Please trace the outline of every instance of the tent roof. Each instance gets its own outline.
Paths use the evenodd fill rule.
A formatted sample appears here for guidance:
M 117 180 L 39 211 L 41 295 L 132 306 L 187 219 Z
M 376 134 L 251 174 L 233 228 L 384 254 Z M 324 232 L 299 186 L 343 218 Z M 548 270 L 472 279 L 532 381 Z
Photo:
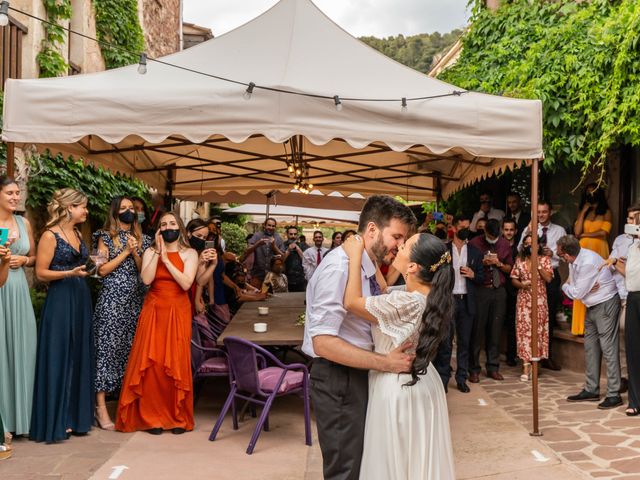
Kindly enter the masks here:
M 282 217 L 299 217 L 303 220 L 336 220 L 354 223 L 358 223 L 360 215 L 360 211 L 335 210 L 330 210 L 322 208 L 313 208 L 279 205 L 270 207 L 269 212 L 269 216 Z M 240 214 L 257 215 L 266 216 L 266 206 L 262 204 L 246 204 L 236 207 L 225 209 L 223 213 L 232 214 Z
M 147 75 L 137 74 L 137 65 L 96 73 L 62 78 L 7 81 L 5 91 L 3 140 L 20 144 L 36 143 L 51 149 L 80 156 L 114 170 L 130 173 L 163 191 L 169 178 L 176 196 L 197 196 L 205 192 L 289 191 L 293 184 L 284 162 L 292 152 L 287 140 L 302 135 L 304 158 L 309 167 L 309 181 L 322 192 L 390 193 L 412 200 L 432 199 L 439 188 L 444 195 L 487 174 L 542 156 L 542 110 L 540 101 L 513 99 L 470 92 L 451 97 L 456 88 L 401 65 L 355 39 L 326 17 L 310 0 L 282 0 L 268 11 L 233 31 L 161 60 L 181 68 L 150 61 Z M 400 98 L 437 97 L 409 102 L 407 113 L 400 110 Z M 248 82 L 258 84 L 249 102 L 242 99 Z M 324 98 L 276 92 L 259 86 L 328 97 Z M 335 110 L 332 96 L 341 96 L 343 111 Z M 216 79 L 211 76 L 226 78 L 243 84 Z M 348 98 L 372 99 L 368 101 L 353 101 Z

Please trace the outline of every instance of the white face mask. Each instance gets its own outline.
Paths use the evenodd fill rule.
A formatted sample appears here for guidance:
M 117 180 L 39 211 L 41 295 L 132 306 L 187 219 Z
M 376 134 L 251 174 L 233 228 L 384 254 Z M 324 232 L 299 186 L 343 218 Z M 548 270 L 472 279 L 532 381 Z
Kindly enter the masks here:
M 493 245 L 497 243 L 499 239 L 499 237 L 497 237 L 494 239 L 493 240 L 488 238 L 486 235 L 485 238 L 488 243 Z
M 624 230 L 626 234 L 634 236 L 640 236 L 640 225 L 630 224 L 626 224 Z

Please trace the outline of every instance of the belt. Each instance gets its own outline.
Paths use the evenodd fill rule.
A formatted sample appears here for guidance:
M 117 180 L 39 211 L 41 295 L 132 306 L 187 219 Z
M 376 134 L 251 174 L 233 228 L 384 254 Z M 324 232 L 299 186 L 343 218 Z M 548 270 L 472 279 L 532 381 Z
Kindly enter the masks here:
M 501 287 L 503 287 L 503 285 L 498 285 L 500 286 L 495 287 L 491 284 L 487 285 L 483 285 L 483 288 L 490 289 L 497 289 Z
M 465 300 L 467 296 L 467 294 L 453 294 L 454 299 L 459 300 Z

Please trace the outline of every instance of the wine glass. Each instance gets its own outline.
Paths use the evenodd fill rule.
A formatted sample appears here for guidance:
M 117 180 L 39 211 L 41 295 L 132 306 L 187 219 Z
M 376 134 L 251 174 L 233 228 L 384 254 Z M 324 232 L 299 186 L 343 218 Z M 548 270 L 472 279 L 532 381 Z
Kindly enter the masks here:
M 18 232 L 17 232 L 14 230 L 10 230 L 7 239 L 7 246 L 9 246 L 13 244 L 19 237 Z
M 96 266 L 95 272 L 90 278 L 101 278 L 98 272 L 100 266 L 106 263 L 108 259 L 106 253 L 98 249 L 93 249 L 90 258 Z

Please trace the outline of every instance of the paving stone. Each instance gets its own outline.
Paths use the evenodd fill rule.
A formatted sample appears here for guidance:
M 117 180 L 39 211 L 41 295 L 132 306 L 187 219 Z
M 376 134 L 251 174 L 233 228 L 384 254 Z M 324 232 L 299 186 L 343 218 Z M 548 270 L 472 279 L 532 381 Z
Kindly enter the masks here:
M 576 441 L 572 442 L 562 442 L 550 443 L 551 448 L 558 452 L 570 452 L 579 451 L 590 446 L 590 443 L 585 441 Z M 621 458 L 619 457 L 612 457 L 615 458 Z
M 589 473 L 591 474 L 590 475 L 595 478 L 611 477 L 618 474 L 616 473 L 618 472 L 604 471 L 593 471 Z
M 583 461 L 590 460 L 591 457 L 590 457 L 581 451 L 577 451 L 579 452 L 567 452 L 562 454 L 564 458 L 571 462 Z
M 593 434 L 589 436 L 593 442 L 600 445 L 607 446 L 615 446 L 620 444 L 629 439 L 627 436 L 617 435 L 611 435 Z
M 613 447 L 603 446 L 601 447 L 597 447 L 593 450 L 593 454 L 598 457 L 605 460 L 612 460 L 630 457 L 638 457 L 638 452 L 639 451 L 624 447 Z
M 617 429 L 626 428 L 639 427 L 639 423 L 637 419 L 632 417 L 627 418 L 621 418 L 610 420 L 603 421 L 603 425 L 610 428 Z
M 553 428 L 548 428 L 543 432 L 544 436 L 544 440 L 548 442 L 554 442 L 574 440 L 578 440 L 581 438 L 574 432 L 570 428 L 552 427 Z
M 640 458 L 636 457 L 636 458 L 624 460 L 620 460 L 611 462 L 610 467 L 619 471 L 623 473 L 632 473 L 636 474 L 640 473 Z
M 611 433 L 611 430 L 610 430 L 606 428 L 601 425 L 594 423 L 595 424 L 590 424 L 584 425 L 580 427 L 580 430 L 586 433 L 592 434 L 593 433 L 599 434 L 600 433 Z
M 626 429 L 624 429 L 624 433 L 631 436 L 640 436 L 640 427 L 636 428 Z
M 576 462 L 575 465 L 577 466 L 582 470 L 589 472 L 591 471 L 600 469 L 601 467 L 592 462 Z

